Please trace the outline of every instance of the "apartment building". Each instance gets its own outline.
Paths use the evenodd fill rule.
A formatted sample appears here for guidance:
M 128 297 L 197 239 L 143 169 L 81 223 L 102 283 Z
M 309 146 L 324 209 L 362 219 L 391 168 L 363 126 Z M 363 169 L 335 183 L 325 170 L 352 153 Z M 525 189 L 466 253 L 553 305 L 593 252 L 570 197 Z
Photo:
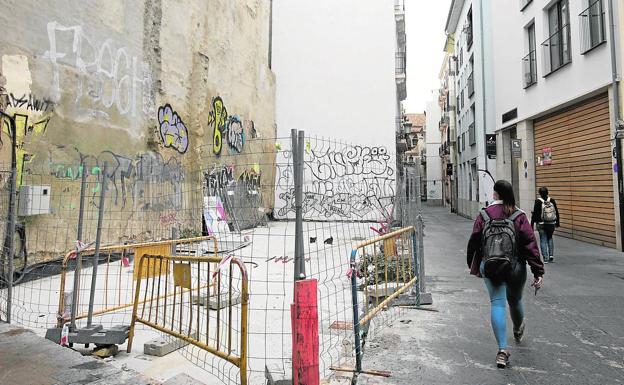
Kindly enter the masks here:
M 620 209 L 621 198 L 618 193 L 618 175 L 621 171 L 616 158 L 615 123 L 617 116 L 612 74 L 618 71 L 612 61 L 618 48 L 610 36 L 610 4 L 617 10 L 618 2 L 603 0 L 524 0 L 511 6 L 506 2 L 492 2 L 494 68 L 496 132 L 496 163 L 497 177 L 511 180 L 516 190 L 520 207 L 530 213 L 538 187 L 546 186 L 558 203 L 561 219 L 560 235 L 612 247 L 621 246 Z
M 474 219 L 479 209 L 490 201 L 496 162 L 486 156 L 486 135 L 494 133 L 494 96 L 492 46 L 492 7 L 495 2 L 479 0 L 470 1 L 460 0 L 452 0 L 445 28 L 446 33 L 450 40 L 447 45 L 451 47 L 452 60 L 456 61 L 455 86 L 456 100 L 455 104 L 456 118 L 457 161 L 456 172 L 458 197 L 457 202 L 457 213 Z
M 439 148 L 439 155 L 441 159 L 442 181 L 443 185 L 442 192 L 442 198 L 445 206 L 450 207 L 452 212 L 456 212 L 457 208 L 457 178 L 455 177 L 457 166 L 457 143 L 456 118 L 455 111 L 457 99 L 455 89 L 456 60 L 447 52 L 444 58 L 439 75 L 440 82 L 439 103 L 441 110 L 441 117 L 439 125 L 441 137 L 441 144 Z

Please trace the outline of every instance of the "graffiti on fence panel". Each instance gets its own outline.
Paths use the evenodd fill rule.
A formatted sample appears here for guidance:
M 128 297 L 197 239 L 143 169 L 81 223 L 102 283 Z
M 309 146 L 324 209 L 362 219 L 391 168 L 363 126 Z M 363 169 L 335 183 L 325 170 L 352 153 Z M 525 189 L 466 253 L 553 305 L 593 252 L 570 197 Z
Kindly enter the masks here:
M 305 156 L 303 210 L 304 218 L 325 220 L 358 219 L 376 219 L 389 217 L 392 210 L 395 196 L 394 177 L 395 172 L 390 156 L 384 147 L 375 147 L 348 146 L 342 149 L 314 149 L 310 147 Z M 291 152 L 283 152 L 286 162 L 277 164 L 277 184 L 278 198 L 276 216 L 280 218 L 292 217 L 294 213 L 294 192 L 292 166 L 289 160 Z
M 172 148 L 182 154 L 183 154 L 187 151 L 189 144 L 189 139 L 187 127 L 182 120 L 169 104 L 164 105 L 166 106 L 160 106 L 158 112 L 159 132 L 162 143 L 165 147 Z

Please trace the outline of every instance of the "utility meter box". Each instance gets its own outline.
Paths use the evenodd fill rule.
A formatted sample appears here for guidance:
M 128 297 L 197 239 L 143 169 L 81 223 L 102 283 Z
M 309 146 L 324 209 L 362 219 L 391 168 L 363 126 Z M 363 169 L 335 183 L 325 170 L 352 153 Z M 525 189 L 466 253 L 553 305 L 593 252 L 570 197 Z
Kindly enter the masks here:
M 25 185 L 20 186 L 19 197 L 18 216 L 28 216 L 44 214 L 50 214 L 50 200 L 51 190 L 50 186 L 44 185 Z

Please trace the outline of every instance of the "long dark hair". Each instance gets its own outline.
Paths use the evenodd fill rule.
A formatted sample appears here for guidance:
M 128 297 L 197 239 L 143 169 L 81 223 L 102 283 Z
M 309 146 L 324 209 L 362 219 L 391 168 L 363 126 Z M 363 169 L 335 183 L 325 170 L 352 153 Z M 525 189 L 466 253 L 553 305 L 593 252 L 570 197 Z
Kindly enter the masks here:
M 506 215 L 511 215 L 516 209 L 516 203 L 512 185 L 511 183 L 505 180 L 498 180 L 494 185 L 493 190 L 497 193 L 499 197 L 502 201 Z
M 538 191 L 540 196 L 542 199 L 546 200 L 548 197 L 549 192 L 547 187 L 540 187 Z

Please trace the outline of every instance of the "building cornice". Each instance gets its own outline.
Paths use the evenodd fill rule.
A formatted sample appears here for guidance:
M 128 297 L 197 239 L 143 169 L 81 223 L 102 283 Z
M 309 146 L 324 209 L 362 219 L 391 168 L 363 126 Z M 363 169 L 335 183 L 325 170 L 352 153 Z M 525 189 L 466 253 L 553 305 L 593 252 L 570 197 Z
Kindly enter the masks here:
M 454 33 L 457 27 L 459 20 L 460 15 L 465 1 L 463 0 L 452 0 L 449 10 L 446 23 L 445 30 L 446 34 Z

